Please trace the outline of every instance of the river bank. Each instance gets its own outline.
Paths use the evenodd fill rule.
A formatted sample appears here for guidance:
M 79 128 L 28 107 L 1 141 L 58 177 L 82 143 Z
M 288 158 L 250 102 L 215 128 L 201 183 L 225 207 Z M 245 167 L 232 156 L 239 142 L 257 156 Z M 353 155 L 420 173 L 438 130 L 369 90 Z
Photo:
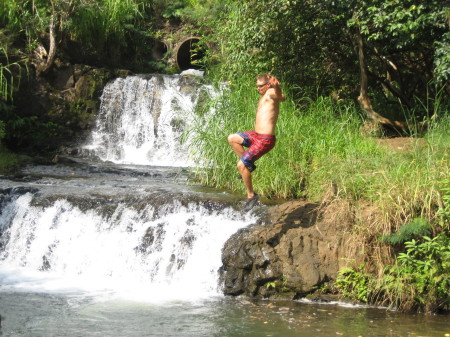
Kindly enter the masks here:
M 426 186 L 408 204 L 409 195 L 403 196 L 404 200 L 395 200 L 383 206 L 367 197 L 377 189 L 368 185 L 373 177 L 387 183 L 386 166 L 382 170 L 358 171 L 350 161 L 340 171 L 348 181 L 328 180 L 327 175 L 321 178 L 329 187 L 320 191 L 320 199 L 310 197 L 292 200 L 277 206 L 270 207 L 267 226 L 248 228 L 234 235 L 225 245 L 223 259 L 223 280 L 225 293 L 263 298 L 300 298 L 317 292 L 345 294 L 353 300 L 398 307 L 402 306 L 403 293 L 381 293 L 370 289 L 371 282 L 378 282 L 377 277 L 388 265 L 395 265 L 396 254 L 404 249 L 403 244 L 409 240 L 422 238 L 428 232 L 412 232 L 395 245 L 384 242 L 379 237 L 394 235 L 417 215 L 422 213 L 427 221 L 438 221 L 435 204 L 445 199 L 445 194 L 434 195 L 427 207 L 420 198 L 438 188 L 438 182 L 430 181 L 439 168 L 434 166 L 418 186 Z M 72 156 L 125 164 L 192 166 L 194 161 L 188 156 L 190 149 L 200 150 L 196 142 L 185 135 L 203 135 L 216 130 L 209 125 L 208 118 L 217 119 L 218 115 L 201 110 L 209 102 L 216 100 L 212 88 L 194 75 L 131 75 L 116 78 L 108 83 L 102 91 L 97 110 L 89 115 L 90 123 L 84 123 L 82 130 L 74 133 L 78 137 L 69 137 L 63 141 L 55 139 L 51 143 L 55 150 L 40 162 L 52 165 L 74 164 Z M 323 168 L 317 170 L 317 162 L 300 163 L 297 159 L 312 140 L 304 139 L 296 145 L 299 153 L 293 152 L 290 160 L 281 159 L 288 143 L 281 138 L 280 145 L 274 153 L 277 159 L 262 158 L 255 182 L 259 192 L 264 181 L 279 182 L 293 190 L 298 189 L 297 180 L 303 181 L 305 193 L 309 178 L 317 176 L 316 172 L 326 172 Z M 354 149 L 359 156 L 371 154 L 381 160 L 389 159 L 405 163 L 428 152 L 433 143 L 429 139 L 396 138 L 379 140 L 384 145 L 371 144 L 367 153 L 364 148 Z M 439 311 L 449 306 L 442 296 L 447 286 L 432 283 L 430 273 L 423 273 L 427 283 L 422 293 L 432 293 L 436 288 L 439 292 L 428 299 L 418 298 L 422 304 L 416 307 L 415 300 L 407 300 L 405 310 Z M 223 165 L 213 170 L 195 171 L 207 177 L 211 172 L 222 172 L 231 186 L 224 191 L 238 191 L 242 182 L 229 178 L 235 171 L 231 157 L 222 155 L 219 160 Z M 399 177 L 389 183 L 392 194 L 386 200 L 402 195 L 398 181 Z M 371 141 L 355 134 L 346 149 L 359 142 L 363 144 Z M 314 170 L 298 176 L 301 167 L 314 166 Z M 68 92 L 75 92 L 78 82 L 93 83 L 80 77 Z M 329 125 L 341 124 L 340 119 L 331 120 L 334 110 L 330 110 Z M 218 143 L 218 149 L 227 145 L 215 136 L 211 145 Z M 438 270 L 439 275 L 447 273 L 444 259 Z M 340 278 L 345 287 L 338 290 L 333 284 Z M 434 161 L 442 157 L 437 150 L 430 158 Z M 210 180 L 210 187 L 220 186 L 220 181 Z M 286 135 L 285 120 L 280 128 L 280 133 Z M 205 151 L 201 158 L 208 161 L 211 154 Z M 409 280 L 406 284 L 413 287 L 419 280 Z M 428 230 L 426 223 L 418 226 L 420 230 Z M 422 261 L 423 257 L 417 256 L 413 261 Z M 280 166 L 281 171 L 274 170 L 273 165 Z M 192 176 L 190 183 L 200 181 Z M 439 165 L 445 167 L 445 161 L 440 160 Z M 293 118 L 285 111 L 286 119 Z M 358 186 L 352 186 L 350 182 L 358 182 Z M 440 262 L 441 256 L 432 255 Z M 266 199 L 266 203 L 273 204 L 272 200 Z M 403 208 L 397 209 L 399 201 Z M 440 233 L 433 229 L 432 235 Z M 87 89 L 79 92 L 94 92 Z M 338 164 L 346 163 L 351 157 Z M 297 131 L 288 133 L 303 134 Z M 197 102 L 201 103 L 199 112 Z
M 305 283 L 287 291 L 282 287 L 293 285 L 286 279 L 263 283 L 263 277 L 257 278 L 258 294 L 249 292 L 255 286 L 248 281 L 248 296 L 223 296 L 223 289 L 229 290 L 231 271 L 221 282 L 219 270 L 240 266 L 238 262 L 224 263 L 223 258 L 234 249 L 241 262 L 248 252 L 260 269 L 260 276 L 277 266 L 288 254 L 294 262 L 287 265 L 306 280 L 318 281 L 307 275 L 323 273 L 326 267 L 318 252 L 333 251 L 333 242 L 340 229 L 345 231 L 347 215 L 335 216 L 341 204 L 322 206 L 322 212 L 316 213 L 319 205 L 301 201 L 293 201 L 273 206 L 257 205 L 252 214 L 243 214 L 240 195 L 189 183 L 189 170 L 182 168 L 139 166 L 87 161 L 76 158 L 66 158 L 59 163 L 48 165 L 29 165 L 21 169 L 15 177 L 1 178 L 0 209 L 0 314 L 2 318 L 1 335 L 23 337 L 63 333 L 69 336 L 92 336 L 100 334 L 111 336 L 180 336 L 224 336 L 231 337 L 248 335 L 299 336 L 336 335 L 349 336 L 445 336 L 450 327 L 446 316 L 402 313 L 383 308 L 350 304 L 323 297 L 319 300 L 300 299 L 309 291 Z M 328 277 L 332 277 L 335 270 L 329 262 Z M 237 245 L 235 240 L 246 235 L 246 239 Z M 303 244 L 287 246 L 289 240 Z M 254 297 L 266 297 L 260 301 Z

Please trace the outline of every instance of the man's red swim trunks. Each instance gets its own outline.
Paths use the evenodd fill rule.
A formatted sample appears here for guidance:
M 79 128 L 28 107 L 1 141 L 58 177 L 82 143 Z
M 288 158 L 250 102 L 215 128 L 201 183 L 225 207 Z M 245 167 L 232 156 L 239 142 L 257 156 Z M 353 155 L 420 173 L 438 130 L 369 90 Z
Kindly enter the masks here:
M 241 160 L 251 172 L 257 167 L 253 163 L 263 155 L 271 150 L 275 146 L 276 140 L 275 135 L 259 134 L 253 131 L 246 131 L 244 132 L 237 132 L 240 136 L 244 138 L 242 145 L 249 148 L 244 153 L 241 158 Z

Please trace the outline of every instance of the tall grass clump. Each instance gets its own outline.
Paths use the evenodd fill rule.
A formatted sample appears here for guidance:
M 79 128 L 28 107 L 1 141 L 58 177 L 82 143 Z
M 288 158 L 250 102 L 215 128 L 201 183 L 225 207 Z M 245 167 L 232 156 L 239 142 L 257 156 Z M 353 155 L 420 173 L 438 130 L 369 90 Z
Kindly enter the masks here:
M 442 204 L 442 196 L 440 192 L 440 182 L 449 178 L 450 166 L 450 155 L 449 151 L 450 135 L 448 131 L 450 126 L 450 119 L 448 115 L 442 117 L 441 121 L 432 123 L 426 135 L 422 138 L 412 139 L 412 147 L 407 151 L 396 152 L 387 151 L 380 165 L 381 174 L 378 182 L 374 189 L 376 193 L 374 199 L 383 211 L 386 217 L 385 221 L 384 234 L 388 234 L 392 230 L 397 230 L 400 225 L 411 221 L 417 217 L 423 217 L 433 222 L 436 217 L 436 211 Z
M 363 138 L 358 131 L 362 122 L 354 105 L 344 105 L 334 104 L 331 99 L 319 96 L 316 100 L 304 99 L 300 108 L 289 97 L 289 89 L 285 89 L 288 99 L 282 104 L 276 132 L 277 144 L 274 149 L 256 162 L 258 168 L 253 174 L 255 191 L 269 198 L 294 198 L 306 196 L 312 199 L 319 199 L 331 181 L 342 182 L 348 185 L 342 191 L 359 196 L 365 196 L 367 189 L 357 187 L 366 183 L 367 178 L 356 178 L 351 176 L 352 172 L 370 169 L 372 164 L 370 159 L 381 155 L 381 151 L 373 140 Z M 238 159 L 229 147 L 227 136 L 238 131 L 253 130 L 257 103 L 260 97 L 255 87 L 255 80 L 250 78 L 231 84 L 230 88 L 224 91 L 221 97 L 210 103 L 214 106 L 215 114 L 200 113 L 197 128 L 196 146 L 204 159 L 204 164 L 209 168 L 199 177 L 203 183 L 239 191 L 243 190 L 243 182 L 237 179 L 236 163 Z M 211 109 L 208 105 L 203 109 Z
M 19 60 L 14 62 L 9 60 L 8 52 L 7 47 L 0 44 L 0 100 L 6 102 L 12 100 L 14 90 L 17 88 L 20 82 L 20 77 L 23 65 L 26 69 L 25 59 Z M 15 78 L 15 74 L 17 74 L 17 79 Z M 0 111 L 3 109 L 0 105 Z M 0 101 L 1 105 L 3 103 Z
M 136 20 L 142 19 L 144 11 L 149 5 L 144 1 L 128 0 L 124 1 L 114 0 L 104 0 L 95 2 L 89 1 L 80 5 L 75 9 L 68 24 L 70 33 L 74 38 L 78 38 L 91 46 L 102 45 L 108 41 L 116 43 L 120 45 L 126 45 L 125 36 L 129 30 L 137 30 L 133 26 Z
M 396 151 L 380 146 L 374 138 L 364 136 L 361 132 L 362 120 L 358 108 L 352 103 L 340 104 L 327 97 L 304 98 L 296 102 L 290 99 L 290 88 L 283 88 L 288 100 L 282 103 L 276 131 L 277 141 L 275 148 L 256 162 L 258 168 L 253 174 L 254 190 L 270 199 L 284 199 L 304 197 L 319 202 L 331 185 L 335 187 L 335 197 L 350 200 L 356 207 L 358 203 L 374 205 L 381 215 L 373 224 L 363 224 L 368 235 L 390 235 L 402 225 L 416 218 L 423 217 L 432 220 L 441 201 L 437 182 L 449 175 L 449 118 L 445 115 L 436 123 L 432 123 L 425 137 L 408 139 L 410 149 L 406 151 Z M 238 159 L 227 142 L 227 136 L 238 131 L 253 130 L 257 103 L 260 96 L 256 90 L 254 78 L 244 78 L 229 84 L 220 96 L 210 100 L 200 108 L 197 115 L 195 147 L 202 160 L 201 166 L 207 167 L 198 174 L 199 180 L 204 184 L 243 193 L 244 189 L 242 181 L 237 178 L 236 163 Z
M 137 38 L 143 35 L 151 35 L 147 26 L 143 19 L 150 12 L 151 2 L 139 0 L 100 0 L 72 1 L 59 1 L 39 0 L 29 1 L 9 0 L 0 2 L 0 24 L 16 33 L 22 33 L 26 36 L 29 52 L 34 49 L 42 34 L 48 30 L 50 18 L 54 19 L 57 30 L 63 40 L 69 37 L 82 42 L 84 46 L 100 50 L 111 44 L 126 47 L 134 46 L 133 44 L 143 42 Z M 133 38 L 140 41 L 127 40 L 127 36 L 130 32 L 134 34 Z

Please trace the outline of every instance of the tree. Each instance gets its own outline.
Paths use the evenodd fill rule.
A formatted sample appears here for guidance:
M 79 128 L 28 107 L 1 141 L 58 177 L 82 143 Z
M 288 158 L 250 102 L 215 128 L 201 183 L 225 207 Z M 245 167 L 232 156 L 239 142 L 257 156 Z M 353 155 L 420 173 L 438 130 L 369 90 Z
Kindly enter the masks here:
M 360 8 L 354 8 L 352 18 L 347 21 L 354 34 L 359 58 L 361 78 L 360 83 L 361 91 L 358 100 L 361 106 L 371 119 L 395 127 L 405 128 L 406 124 L 381 117 L 373 108 L 368 95 L 367 88 L 368 77 L 372 79 L 373 85 L 378 87 L 379 101 L 390 104 L 397 103 L 407 108 L 412 109 L 417 105 L 417 101 L 424 101 L 428 99 L 427 95 L 435 95 L 435 85 L 437 78 L 434 70 L 434 53 L 436 45 L 444 38 L 445 30 L 442 24 L 443 5 L 441 1 L 433 0 L 422 1 L 419 5 L 415 0 L 392 0 L 386 1 L 372 0 L 362 2 Z M 428 117 L 429 111 L 422 111 L 415 116 L 421 118 Z
M 150 16 L 152 3 L 144 0 L 131 0 L 127 1 L 113 0 L 9 0 L 0 2 L 0 23 L 13 32 L 19 32 L 26 37 L 29 52 L 34 54 L 33 64 L 40 75 L 49 71 L 56 56 L 58 47 L 70 40 L 76 40 L 83 49 L 92 49 L 102 56 L 109 54 L 108 60 L 115 60 L 111 55 L 114 50 L 121 48 L 124 55 L 131 49 L 139 45 L 139 51 L 135 50 L 127 54 L 133 56 L 126 59 L 129 65 L 130 60 L 139 57 L 152 36 Z
M 273 72 L 296 89 L 298 97 L 305 95 L 334 93 L 338 99 L 350 97 L 356 98 L 369 119 L 390 127 L 404 129 L 407 125 L 400 120 L 405 109 L 411 111 L 419 120 L 429 117 L 436 112 L 425 108 L 423 103 L 437 94 L 436 81 L 447 81 L 450 70 L 447 53 L 449 36 L 447 22 L 448 14 L 440 0 L 425 0 L 419 4 L 414 0 L 343 0 L 339 1 L 287 0 L 266 0 L 243 2 L 235 0 L 228 0 L 214 33 L 219 45 L 218 56 L 223 76 L 241 76 L 248 72 Z

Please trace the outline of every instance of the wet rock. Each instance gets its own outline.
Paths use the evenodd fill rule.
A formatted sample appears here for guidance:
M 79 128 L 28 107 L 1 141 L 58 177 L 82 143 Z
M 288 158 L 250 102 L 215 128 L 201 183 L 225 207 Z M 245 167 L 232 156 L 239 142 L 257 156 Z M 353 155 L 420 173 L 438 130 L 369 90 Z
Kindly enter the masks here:
M 327 206 L 300 201 L 294 201 L 277 206 L 273 206 L 269 211 L 270 220 L 268 225 L 259 225 L 239 231 L 228 240 L 224 247 L 222 257 L 223 267 L 221 273 L 222 284 L 224 293 L 230 295 L 244 295 L 260 297 L 278 297 L 283 294 L 289 298 L 298 298 L 314 291 L 317 286 L 336 278 L 339 269 L 343 263 L 341 258 L 350 256 L 342 243 L 342 239 L 352 226 L 353 218 L 348 206 L 345 202 L 335 203 Z
M 75 83 L 73 66 L 69 65 L 67 66 L 61 66 L 58 70 L 53 72 L 52 76 L 50 77 L 51 83 L 51 84 L 55 89 L 60 90 L 64 90 L 68 89 L 73 88 Z
M 60 155 L 55 155 L 52 160 L 52 163 L 57 164 L 77 164 L 77 162 L 71 158 Z
M 34 194 L 38 192 L 39 190 L 38 188 L 25 186 L 17 186 L 15 187 L 8 188 L 2 189 L 0 189 L 0 195 L 24 195 L 22 194 L 30 193 Z

